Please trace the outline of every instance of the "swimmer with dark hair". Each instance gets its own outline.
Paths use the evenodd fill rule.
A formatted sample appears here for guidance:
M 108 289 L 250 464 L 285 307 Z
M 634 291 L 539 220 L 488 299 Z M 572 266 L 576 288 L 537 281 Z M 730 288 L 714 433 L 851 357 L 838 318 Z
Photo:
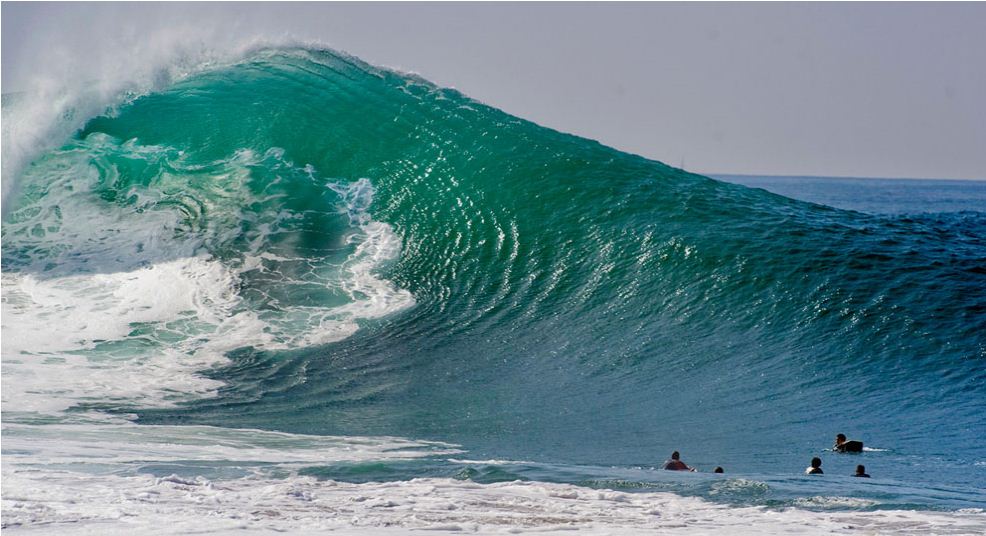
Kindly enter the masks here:
M 853 476 L 855 477 L 870 478 L 870 475 L 866 474 L 865 466 L 863 465 L 857 465 L 855 474 Z
M 809 475 L 817 475 L 824 474 L 821 468 L 821 464 L 822 462 L 820 458 L 816 457 L 811 459 L 811 464 L 807 469 L 806 467 L 805 473 Z
M 722 467 L 718 466 L 714 469 L 713 473 L 724 473 L 724 471 Z

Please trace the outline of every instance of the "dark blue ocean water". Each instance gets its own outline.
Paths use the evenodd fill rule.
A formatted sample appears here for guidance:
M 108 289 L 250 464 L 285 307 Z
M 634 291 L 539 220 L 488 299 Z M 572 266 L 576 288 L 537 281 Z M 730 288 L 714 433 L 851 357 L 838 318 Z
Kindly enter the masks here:
M 760 188 L 786 197 L 823 205 L 873 214 L 902 214 L 949 213 L 967 211 L 986 211 L 986 180 L 906 179 L 791 176 L 765 176 L 717 174 L 710 176 L 716 179 L 755 188 Z

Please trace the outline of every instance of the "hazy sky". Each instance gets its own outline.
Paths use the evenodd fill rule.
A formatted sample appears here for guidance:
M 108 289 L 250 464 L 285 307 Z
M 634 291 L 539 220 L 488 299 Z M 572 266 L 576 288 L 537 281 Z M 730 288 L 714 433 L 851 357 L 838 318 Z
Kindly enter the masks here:
M 219 48 L 256 37 L 317 40 L 373 63 L 415 72 L 513 114 L 553 128 L 599 140 L 605 144 L 701 172 L 986 179 L 986 4 L 779 4 L 564 4 L 400 4 L 286 3 L 154 4 L 2 3 L 2 80 L 4 93 L 30 88 L 32 79 L 73 65 L 73 76 L 97 78 L 138 50 L 197 42 Z

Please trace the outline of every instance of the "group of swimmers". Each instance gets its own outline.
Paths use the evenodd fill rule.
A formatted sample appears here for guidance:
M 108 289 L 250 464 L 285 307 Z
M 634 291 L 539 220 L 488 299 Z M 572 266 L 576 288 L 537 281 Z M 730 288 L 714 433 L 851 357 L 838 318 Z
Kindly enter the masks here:
M 848 440 L 844 434 L 840 433 L 836 437 L 836 441 L 832 450 L 838 452 L 863 452 L 863 445 L 862 441 L 856 440 Z M 695 468 L 690 467 L 680 460 L 680 454 L 677 450 L 671 454 L 671 458 L 665 462 L 662 468 L 666 470 L 688 471 L 695 472 Z M 822 460 L 818 457 L 812 458 L 810 466 L 804 472 L 809 475 L 820 475 L 824 473 L 821 467 Z M 860 464 L 856 468 L 856 472 L 852 476 L 856 477 L 871 478 L 866 472 L 865 466 Z M 716 467 L 713 473 L 723 473 L 724 471 L 722 467 Z
M 863 442 L 856 440 L 847 440 L 846 435 L 839 433 L 836 437 L 835 445 L 833 447 L 833 451 L 840 452 L 863 452 Z M 821 459 L 817 457 L 812 458 L 810 466 L 804 472 L 809 475 L 817 475 L 824 474 L 821 468 Z M 856 472 L 852 476 L 857 477 L 870 478 L 865 469 L 864 465 L 861 464 L 856 466 Z

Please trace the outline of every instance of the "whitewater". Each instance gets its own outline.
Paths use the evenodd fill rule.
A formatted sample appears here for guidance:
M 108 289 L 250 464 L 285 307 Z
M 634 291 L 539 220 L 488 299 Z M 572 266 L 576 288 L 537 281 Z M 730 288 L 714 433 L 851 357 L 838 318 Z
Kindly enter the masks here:
M 5 533 L 102 534 L 337 532 L 544 533 L 575 529 L 595 534 L 826 533 L 978 534 L 986 530 L 986 367 L 986 211 L 875 214 L 809 203 L 696 175 L 525 121 L 411 74 L 380 68 L 318 45 L 252 46 L 228 55 L 185 56 L 86 91 L 4 95 L 2 273 L 2 525 Z M 859 456 L 828 451 L 837 432 L 861 437 L 870 448 Z M 659 470 L 673 449 L 700 472 L 681 474 Z M 824 479 L 801 474 L 813 455 L 824 458 Z M 866 465 L 873 479 L 849 478 L 857 463 Z

